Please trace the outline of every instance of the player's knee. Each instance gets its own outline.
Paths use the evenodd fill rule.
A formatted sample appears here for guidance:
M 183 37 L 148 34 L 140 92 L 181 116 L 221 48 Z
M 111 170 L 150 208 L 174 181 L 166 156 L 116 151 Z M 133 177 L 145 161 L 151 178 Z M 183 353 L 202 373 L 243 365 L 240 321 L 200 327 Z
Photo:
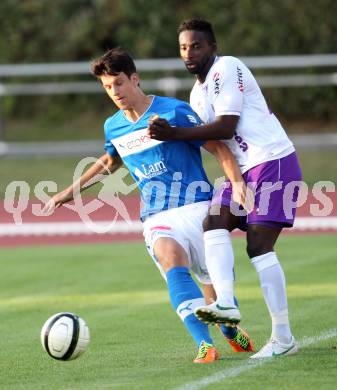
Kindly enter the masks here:
M 268 243 L 263 240 L 257 239 L 253 240 L 249 240 L 247 243 L 247 247 L 246 248 L 249 258 L 254 258 L 252 257 L 260 256 L 266 253 L 273 251 L 273 247 Z
M 220 215 L 212 215 L 208 214 L 204 220 L 203 223 L 203 228 L 204 232 L 217 229 L 222 229 L 224 228 L 224 224 L 222 220 Z
M 258 247 L 255 244 L 249 243 L 247 243 L 246 249 L 247 255 L 248 253 L 249 258 L 252 258 L 259 255 L 257 255 L 258 251 Z
M 160 263 L 165 273 L 167 273 L 169 271 L 173 268 L 178 267 L 189 267 L 189 265 L 188 260 L 177 256 L 176 257 L 173 253 L 172 255 L 168 254 L 167 256 L 163 256 L 160 260 Z
M 166 240 L 162 239 L 157 242 L 155 246 L 154 251 L 156 257 L 164 271 L 167 272 L 171 269 L 178 266 L 189 266 L 188 257 L 185 251 L 178 243 L 173 240 Z
M 247 252 L 250 258 L 263 255 L 269 252 L 274 251 L 274 245 L 280 233 L 281 229 L 268 228 L 268 227 L 261 225 L 248 225 L 247 238 Z
M 207 215 L 205 219 L 203 220 L 203 224 L 202 224 L 204 232 L 211 230 L 215 229 L 214 228 L 213 226 L 215 225 L 214 217 Z
M 221 229 L 225 229 L 231 232 L 234 228 L 238 227 L 239 220 L 234 216 L 230 212 L 230 208 L 227 206 L 223 206 L 215 205 L 210 208 L 208 214 L 205 218 L 203 222 L 203 228 L 204 232 L 212 230 Z

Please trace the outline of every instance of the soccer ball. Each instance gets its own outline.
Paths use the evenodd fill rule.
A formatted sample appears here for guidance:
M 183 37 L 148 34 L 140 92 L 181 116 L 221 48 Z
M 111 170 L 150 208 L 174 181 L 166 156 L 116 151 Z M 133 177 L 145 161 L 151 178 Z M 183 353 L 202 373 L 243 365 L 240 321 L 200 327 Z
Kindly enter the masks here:
M 67 312 L 62 312 L 54 315 L 47 320 L 43 326 L 41 332 L 41 343 L 46 352 L 53 358 L 59 360 L 71 360 L 75 359 L 85 352 L 88 347 L 90 340 L 90 335 L 88 327 L 84 320 L 75 314 Z

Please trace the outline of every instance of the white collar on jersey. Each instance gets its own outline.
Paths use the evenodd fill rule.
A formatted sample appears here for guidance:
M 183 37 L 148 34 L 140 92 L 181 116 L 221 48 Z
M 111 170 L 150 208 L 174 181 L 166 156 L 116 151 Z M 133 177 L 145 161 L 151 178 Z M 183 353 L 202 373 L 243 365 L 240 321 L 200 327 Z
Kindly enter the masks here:
M 136 121 L 132 121 L 129 119 L 127 117 L 124 112 L 123 110 L 123 115 L 126 120 L 132 124 L 135 124 L 139 122 L 149 110 L 153 104 L 155 99 L 155 95 L 146 95 L 153 98 L 152 99 L 152 100 L 150 104 L 146 110 L 144 112 Z

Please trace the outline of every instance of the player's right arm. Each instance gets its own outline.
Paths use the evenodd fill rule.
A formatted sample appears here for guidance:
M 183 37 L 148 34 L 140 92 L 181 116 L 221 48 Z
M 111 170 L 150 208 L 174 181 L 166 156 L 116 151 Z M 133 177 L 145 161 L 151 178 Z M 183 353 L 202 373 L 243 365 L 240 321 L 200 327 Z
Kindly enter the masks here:
M 148 131 L 149 138 L 160 140 L 186 140 L 190 141 L 201 140 L 215 140 L 232 139 L 240 117 L 236 115 L 221 115 L 216 117 L 213 122 L 200 126 L 186 128 L 178 127 L 172 127 L 164 118 L 155 118 L 150 121 Z
M 243 93 L 244 89 L 242 69 L 244 66 L 238 59 L 232 58 L 226 60 L 226 64 L 222 67 L 218 67 L 218 90 L 213 95 L 213 97 L 208 97 L 208 102 L 214 112 L 215 117 L 214 120 L 200 126 L 182 126 L 172 127 L 162 118 L 154 118 L 149 124 L 149 128 L 148 133 L 150 138 L 161 140 L 187 140 L 191 141 L 198 140 L 225 140 L 230 139 L 234 136 L 243 108 Z M 203 110 L 208 111 L 207 105 L 204 104 Z M 195 100 L 198 102 L 195 106 L 200 105 L 199 98 Z
M 97 159 L 97 160 L 81 177 L 64 190 L 54 195 L 45 205 L 43 209 L 44 212 L 50 212 L 56 208 L 60 207 L 61 205 L 70 201 L 76 196 L 83 191 L 102 180 L 102 175 L 106 175 L 111 174 L 117 170 L 122 165 L 122 161 L 119 156 L 113 157 L 107 153 Z

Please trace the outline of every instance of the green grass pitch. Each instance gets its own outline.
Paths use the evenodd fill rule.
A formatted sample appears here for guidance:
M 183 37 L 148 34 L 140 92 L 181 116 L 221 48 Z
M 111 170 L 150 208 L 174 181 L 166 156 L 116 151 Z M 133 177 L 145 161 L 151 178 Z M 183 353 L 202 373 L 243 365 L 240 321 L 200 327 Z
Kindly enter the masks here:
M 73 246 L 31 247 L 0 250 L 0 373 L 0 389 L 43 389 L 86 390 L 101 389 L 132 390 L 173 389 L 192 383 L 184 388 L 230 389 L 335 389 L 337 381 L 337 336 L 321 341 L 314 338 L 295 356 L 274 359 L 266 364 L 249 367 L 246 354 L 234 354 L 213 327 L 212 334 L 223 359 L 211 365 L 196 365 L 191 362 L 196 353 L 194 344 L 170 306 L 164 282 L 147 254 L 143 243 L 122 243 Z M 285 236 L 280 239 L 277 249 L 287 277 L 290 315 L 294 334 L 299 341 L 337 329 L 337 255 L 336 236 L 332 235 Z M 60 311 L 73 311 L 87 320 L 91 333 L 90 349 L 76 361 L 62 362 L 51 359 L 42 349 L 39 338 L 40 328 L 49 316 Z M 257 276 L 244 251 L 245 245 L 243 238 L 234 239 L 236 256 L 237 294 L 244 319 L 242 325 L 249 330 L 258 350 L 270 335 L 270 320 L 259 288 Z M 204 380 L 202 386 L 196 387 L 195 382 Z

